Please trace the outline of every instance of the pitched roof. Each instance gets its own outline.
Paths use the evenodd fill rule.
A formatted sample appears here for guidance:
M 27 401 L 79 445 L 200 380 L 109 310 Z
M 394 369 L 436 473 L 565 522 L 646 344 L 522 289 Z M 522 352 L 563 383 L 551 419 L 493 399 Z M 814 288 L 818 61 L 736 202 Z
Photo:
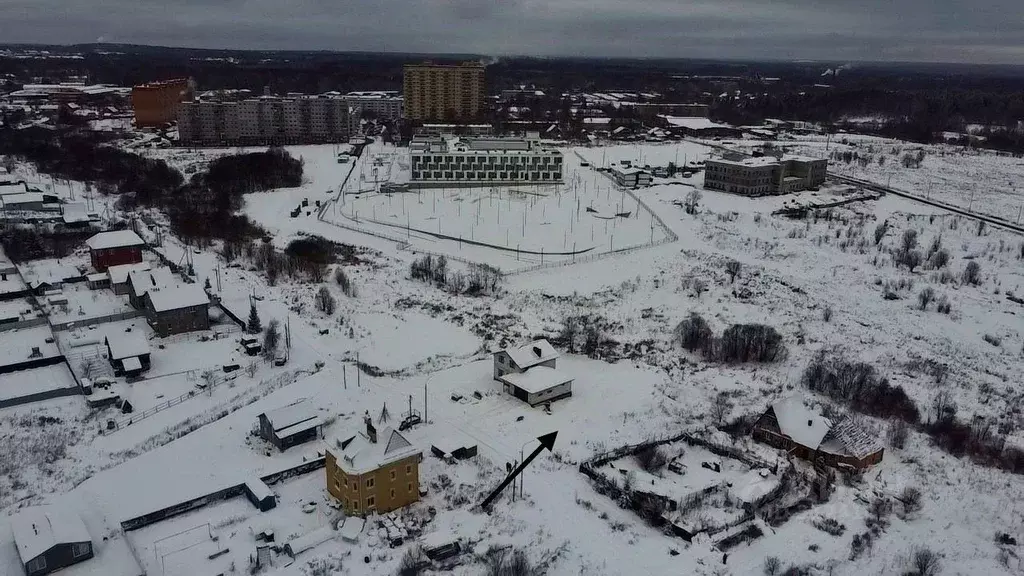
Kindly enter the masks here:
M 875 453 L 883 449 L 876 436 L 869 433 L 847 416 L 842 419 L 828 431 L 818 449 L 829 453 L 850 456 L 860 459 Z
M 48 505 L 25 508 L 14 515 L 11 519 L 17 550 L 22 561 L 26 563 L 44 553 L 57 545 L 92 541 L 83 522 L 77 513 Z
M 559 357 L 559 354 L 546 339 L 540 339 L 531 343 L 515 348 L 508 348 L 505 351 L 511 358 L 517 367 L 524 370 L 536 365 Z
M 371 442 L 367 436 L 361 432 L 353 435 L 339 443 L 341 447 L 337 460 L 338 466 L 348 474 L 362 474 L 382 467 L 420 453 L 420 451 L 397 430 L 390 428 L 384 428 L 378 432 L 378 442 Z
M 140 332 L 112 331 L 106 335 L 105 340 L 110 349 L 110 355 L 112 360 L 120 360 L 151 353 L 147 341 Z
M 209 304 L 209 298 L 203 288 L 197 284 L 184 284 L 172 287 L 154 288 L 148 291 L 148 298 L 154 310 L 160 312 L 196 306 Z
M 118 230 L 120 231 L 102 232 L 97 234 L 89 238 L 86 243 L 90 249 L 94 250 L 120 247 L 139 246 L 144 244 L 143 240 L 134 232 L 130 230 Z
M 139 263 L 123 264 L 108 267 L 107 271 L 110 277 L 111 282 L 115 284 L 122 284 L 127 281 L 129 273 L 134 270 L 150 270 L 150 264 L 147 262 L 143 262 Z
M 276 433 L 293 426 L 307 422 L 314 419 L 319 420 L 315 405 L 307 400 L 303 399 L 287 405 L 268 411 L 263 414 L 270 423 Z
M 817 412 L 805 406 L 802 399 L 798 396 L 793 396 L 779 401 L 772 405 L 781 433 L 787 436 L 800 445 L 815 449 L 821 444 L 822 440 L 831 428 L 833 424 Z
M 129 270 L 128 275 L 133 294 L 137 297 L 141 297 L 151 290 L 172 286 L 176 283 L 173 274 L 168 267 L 159 267 L 151 271 L 147 265 L 145 268 L 140 268 Z
M 521 373 L 510 373 L 503 376 L 500 379 L 530 394 L 534 394 L 565 383 L 573 380 L 573 378 L 553 368 L 542 366 L 535 366 Z

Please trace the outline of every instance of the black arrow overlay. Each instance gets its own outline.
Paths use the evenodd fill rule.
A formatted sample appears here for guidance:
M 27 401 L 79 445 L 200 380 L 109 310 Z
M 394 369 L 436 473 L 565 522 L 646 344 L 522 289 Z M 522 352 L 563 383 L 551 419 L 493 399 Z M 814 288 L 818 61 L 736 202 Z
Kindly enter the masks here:
M 482 508 L 487 509 L 491 503 L 538 455 L 544 449 L 551 451 L 555 442 L 557 431 L 537 437 L 540 444 L 530 455 L 525 458 L 521 464 L 507 476 L 504 480 L 481 504 Z

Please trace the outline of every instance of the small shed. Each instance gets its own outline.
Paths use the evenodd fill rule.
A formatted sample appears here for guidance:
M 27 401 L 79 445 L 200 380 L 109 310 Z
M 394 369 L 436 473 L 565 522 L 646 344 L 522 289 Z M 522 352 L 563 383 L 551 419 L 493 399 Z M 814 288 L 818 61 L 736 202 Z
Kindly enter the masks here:
M 107 348 L 109 362 L 113 368 L 116 375 L 135 376 L 140 374 L 150 368 L 150 349 L 147 341 L 141 332 L 135 331 L 128 332 L 120 331 L 113 331 L 105 337 L 104 342 Z
M 259 339 L 255 336 L 250 335 L 241 337 L 241 344 L 246 354 L 250 356 L 255 356 L 259 354 L 261 350 L 261 345 Z
M 93 557 L 93 543 L 86 527 L 81 518 L 73 511 L 53 506 L 25 507 L 11 518 L 16 549 L 27 576 L 41 576 L 86 560 Z
M 544 366 L 535 366 L 524 372 L 506 374 L 498 379 L 504 384 L 504 391 L 533 406 L 549 403 L 572 395 L 572 388 L 573 378 L 555 369 Z
M 259 433 L 261 437 L 267 440 L 283 451 L 292 446 L 316 439 L 322 422 L 313 403 L 304 399 L 259 415 Z
M 293 539 L 284 545 L 284 552 L 293 558 L 299 554 L 330 540 L 335 536 L 335 532 L 329 524 L 320 527 Z
M 275 495 L 268 485 L 259 478 L 254 477 L 244 483 L 244 487 L 247 498 L 262 512 L 270 510 L 276 507 L 276 499 Z
M 106 273 L 92 273 L 86 275 L 86 278 L 88 286 L 91 290 L 96 290 L 110 287 L 110 276 Z

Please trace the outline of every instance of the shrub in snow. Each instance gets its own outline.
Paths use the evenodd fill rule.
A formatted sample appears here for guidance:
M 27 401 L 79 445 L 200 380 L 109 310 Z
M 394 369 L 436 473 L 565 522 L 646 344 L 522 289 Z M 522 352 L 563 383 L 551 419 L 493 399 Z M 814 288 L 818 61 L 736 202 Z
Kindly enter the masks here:
M 781 335 L 773 327 L 757 324 L 735 324 L 726 329 L 720 338 L 716 340 L 714 356 L 717 360 L 725 362 L 772 362 L 783 359 L 786 354 L 786 348 Z
M 936 251 L 929 256 L 929 263 L 932 268 L 937 269 L 943 268 L 948 265 L 951 258 L 949 252 L 944 248 Z
M 678 339 L 683 348 L 690 351 L 703 350 L 710 344 L 714 337 L 711 327 L 703 317 L 695 313 L 691 313 L 689 316 L 678 324 L 675 331 Z
M 822 315 L 824 322 L 829 323 L 832 318 L 833 314 L 833 310 L 831 306 L 826 306 L 823 310 Z
M 637 452 L 634 456 L 641 468 L 648 472 L 654 473 L 664 467 L 668 461 L 667 455 L 657 446 L 649 446 Z
M 782 563 L 778 557 L 770 556 L 765 559 L 763 570 L 765 576 L 776 576 L 782 573 Z
M 934 290 L 930 287 L 925 287 L 918 295 L 918 302 L 920 310 L 925 311 L 927 307 L 935 298 L 935 294 Z
M 429 566 L 429 561 L 425 559 L 421 549 L 417 547 L 408 550 L 403 556 L 396 572 L 396 576 L 417 576 L 424 573 L 426 567 Z
M 989 334 L 984 334 L 983 339 L 984 341 L 992 345 L 997 347 L 1001 346 L 1001 338 L 997 336 Z
M 946 314 L 950 314 L 952 307 L 950 302 L 948 298 L 944 295 L 939 297 L 936 303 L 936 309 L 939 313 Z
M 842 535 L 846 531 L 846 526 L 833 518 L 822 516 L 812 520 L 812 525 L 818 529 L 826 533 L 837 537 Z
M 875 244 L 879 245 L 884 238 L 888 230 L 889 226 L 888 221 L 884 221 L 875 228 L 874 232 L 874 236 Z
M 539 576 L 542 572 L 541 568 L 533 565 L 524 551 L 519 549 L 499 548 L 492 547 L 485 553 L 484 560 L 485 567 L 484 576 Z
M 916 548 L 912 554 L 910 563 L 914 576 L 934 576 L 939 573 L 941 565 L 938 554 L 927 548 Z
M 906 513 L 910 513 L 918 511 L 922 508 L 922 492 L 916 487 L 909 486 L 904 488 L 899 497 Z
M 972 260 L 965 267 L 962 273 L 962 279 L 965 284 L 969 284 L 976 285 L 980 283 L 980 278 L 981 266 L 977 262 Z
M 918 423 L 920 415 L 917 407 L 900 386 L 891 386 L 887 379 L 880 377 L 874 367 L 866 363 L 849 361 L 840 355 L 831 355 L 825 351 L 820 351 L 810 361 L 802 376 L 802 382 L 808 389 L 845 403 L 855 409 L 868 415 L 899 418 L 911 423 Z

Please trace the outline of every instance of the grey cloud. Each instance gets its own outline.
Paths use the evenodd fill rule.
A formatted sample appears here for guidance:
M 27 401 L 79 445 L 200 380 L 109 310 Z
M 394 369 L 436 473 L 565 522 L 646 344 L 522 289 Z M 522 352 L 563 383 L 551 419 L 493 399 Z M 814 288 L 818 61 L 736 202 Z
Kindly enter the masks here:
M 502 54 L 731 58 L 909 60 L 990 63 L 1020 63 L 1024 58 L 1024 9 L 1018 0 L 858 0 L 531 0 L 211 0 L 0 0 L 0 38 L 9 42 L 73 43 L 94 41 L 103 35 L 108 41 L 218 48 L 373 50 Z

